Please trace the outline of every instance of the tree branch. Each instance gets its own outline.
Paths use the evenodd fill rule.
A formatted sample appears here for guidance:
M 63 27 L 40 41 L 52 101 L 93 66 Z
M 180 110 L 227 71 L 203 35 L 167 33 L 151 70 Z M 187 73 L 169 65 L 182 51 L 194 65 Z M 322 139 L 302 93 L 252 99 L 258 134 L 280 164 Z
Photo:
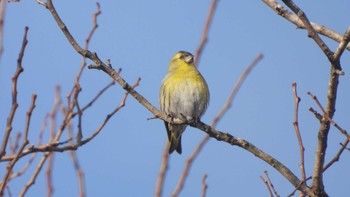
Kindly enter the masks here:
M 208 13 L 204 27 L 202 34 L 200 43 L 197 49 L 196 49 L 194 57 L 195 57 L 195 65 L 198 67 L 201 54 L 208 39 L 208 33 L 210 28 L 211 22 L 213 18 L 214 12 L 215 12 L 218 1 L 216 0 L 212 0 L 212 2 Z
M 28 43 L 27 36 L 27 35 L 29 28 L 25 27 L 23 40 L 22 45 L 17 61 L 17 69 L 13 77 L 12 78 L 12 105 L 11 110 L 7 119 L 6 131 L 5 132 L 0 151 L 0 160 L 6 154 L 6 150 L 7 144 L 10 134 L 12 130 L 12 123 L 18 106 L 17 99 L 17 86 L 19 75 L 23 72 L 22 61 L 27 43 Z
M 14 159 L 10 162 L 9 163 L 6 169 L 5 175 L 0 185 L 0 196 L 3 196 L 4 189 L 6 186 L 13 168 L 16 163 L 20 157 L 21 154 L 25 147 L 26 146 L 29 144 L 28 135 L 31 119 L 32 113 L 35 107 L 35 103 L 37 96 L 38 95 L 33 94 L 31 104 L 29 109 L 27 112 L 26 116 L 26 120 L 24 134 L 22 145 L 20 147 L 17 154 L 15 155 Z
M 279 15 L 283 17 L 287 20 L 294 24 L 299 28 L 302 29 L 306 29 L 305 25 L 303 23 L 299 18 L 299 17 L 294 14 L 290 12 L 280 4 L 279 4 L 274 0 L 261 0 L 272 9 Z M 343 38 L 341 34 L 322 25 L 319 25 L 315 23 L 311 23 L 311 24 L 313 28 L 316 32 L 333 40 L 340 43 Z M 350 44 L 347 44 L 346 47 L 347 50 L 350 50 Z
M 299 127 L 298 120 L 298 116 L 299 108 L 300 98 L 297 93 L 297 84 L 293 82 L 292 86 L 294 94 L 295 105 L 294 114 L 294 119 L 293 123 L 295 130 L 299 146 L 300 158 L 300 162 L 299 166 L 301 171 L 302 177 L 302 181 L 305 185 L 306 184 L 305 180 L 306 180 L 305 166 L 304 159 L 304 154 L 305 148 L 304 148 L 300 132 Z M 302 193 L 301 196 L 305 196 L 306 195 Z

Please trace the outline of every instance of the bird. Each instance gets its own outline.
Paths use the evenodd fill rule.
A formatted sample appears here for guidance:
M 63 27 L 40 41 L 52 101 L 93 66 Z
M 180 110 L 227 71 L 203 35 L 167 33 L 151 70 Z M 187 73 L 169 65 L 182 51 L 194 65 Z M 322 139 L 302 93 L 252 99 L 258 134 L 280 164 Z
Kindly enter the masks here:
M 168 72 L 162 81 L 159 96 L 160 111 L 173 118 L 193 118 L 197 121 L 204 114 L 208 106 L 210 98 L 209 88 L 205 80 L 194 64 L 194 57 L 191 53 L 184 51 L 178 51 L 171 60 L 168 67 Z M 178 154 L 182 154 L 181 137 L 187 126 L 186 124 L 174 124 L 164 121 L 168 139 L 170 143 L 169 154 L 173 153 L 175 149 Z

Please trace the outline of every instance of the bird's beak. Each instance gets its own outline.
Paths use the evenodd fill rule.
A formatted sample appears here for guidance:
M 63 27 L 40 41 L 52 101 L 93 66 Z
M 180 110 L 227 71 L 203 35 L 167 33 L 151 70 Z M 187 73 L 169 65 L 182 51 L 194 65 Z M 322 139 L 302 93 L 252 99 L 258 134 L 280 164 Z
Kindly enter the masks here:
M 190 55 L 185 58 L 185 62 L 186 62 L 190 64 L 194 63 L 193 62 L 193 56 Z

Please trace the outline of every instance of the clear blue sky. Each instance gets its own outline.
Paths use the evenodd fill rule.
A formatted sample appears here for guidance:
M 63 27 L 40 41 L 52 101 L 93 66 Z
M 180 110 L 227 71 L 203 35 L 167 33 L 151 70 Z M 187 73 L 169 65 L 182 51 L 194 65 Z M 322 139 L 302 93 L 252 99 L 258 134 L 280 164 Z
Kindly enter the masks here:
M 318 97 L 321 103 L 325 104 L 330 64 L 315 43 L 307 37 L 307 32 L 299 29 L 279 16 L 261 1 L 235 1 L 221 0 L 218 5 L 209 34 L 209 38 L 198 67 L 210 87 L 211 101 L 208 109 L 202 120 L 209 124 L 224 104 L 232 87 L 245 67 L 261 52 L 265 57 L 252 72 L 240 90 L 230 110 L 216 127 L 220 130 L 244 138 L 278 159 L 300 177 L 298 145 L 293 126 L 293 116 L 294 100 L 291 84 L 296 81 L 300 98 L 299 124 L 305 148 L 306 175 L 312 175 L 315 148 L 317 140 L 318 122 L 308 110 L 309 106 L 321 111 L 307 94 L 309 90 Z M 101 1 L 102 14 L 98 18 L 99 26 L 91 42 L 90 50 L 97 52 L 102 60 L 110 59 L 114 68 L 123 68 L 121 76 L 131 84 L 139 77 L 143 78 L 137 90 L 153 104 L 158 107 L 158 93 L 162 78 L 166 75 L 168 62 L 176 51 L 183 50 L 194 52 L 199 43 L 204 23 L 211 1 L 138 1 Z M 37 106 L 33 114 L 29 137 L 31 143 L 36 144 L 39 131 L 46 113 L 52 110 L 54 99 L 54 89 L 57 84 L 61 85 L 62 99 L 66 104 L 65 97 L 70 91 L 82 59 L 69 44 L 48 11 L 33 0 L 7 4 L 4 31 L 4 50 L 0 66 L 0 128 L 4 132 L 11 101 L 11 78 L 16 68 L 16 63 L 22 40 L 25 25 L 29 27 L 28 44 L 23 62 L 24 71 L 19 80 L 19 106 L 14 123 L 14 132 L 23 131 L 25 116 L 32 92 L 38 94 Z M 115 115 L 102 132 L 91 142 L 80 148 L 77 152 L 85 176 L 87 196 L 153 196 L 166 136 L 163 122 L 159 120 L 146 120 L 153 115 L 130 96 L 125 107 Z M 199 196 L 202 188 L 201 181 L 204 174 L 208 174 L 207 182 L 209 186 L 206 196 L 270 196 L 259 176 L 267 169 L 278 193 L 283 197 L 293 191 L 293 186 L 271 167 L 245 150 L 211 139 L 195 161 L 181 196 Z M 305 11 L 311 21 L 321 24 L 343 33 L 349 25 L 350 1 L 296 1 L 298 5 Z M 82 45 L 92 25 L 91 15 L 96 9 L 95 1 L 81 1 L 55 0 L 54 4 L 59 14 L 77 41 Z M 172 154 L 164 188 L 164 196 L 169 196 L 175 187 L 186 160 L 205 134 L 197 129 L 189 128 L 183 136 L 183 155 Z M 55 154 L 53 179 L 55 196 L 78 196 L 77 178 L 68 152 Z M 124 92 L 117 84 L 112 88 L 84 114 L 83 127 L 85 137 L 93 133 L 108 113 L 119 104 Z M 348 192 L 350 154 L 347 150 L 338 162 L 324 174 L 326 190 L 330 196 L 345 196 Z M 345 129 L 350 128 L 349 55 L 347 50 L 342 59 L 345 76 L 340 78 L 339 92 L 334 120 Z M 112 80 L 105 73 L 95 70 L 85 70 L 81 82 L 83 90 L 79 96 L 81 105 L 90 101 L 97 92 Z M 326 160 L 330 160 L 340 147 L 339 142 L 344 142 L 344 137 L 332 127 L 330 132 Z M 16 197 L 41 157 L 37 156 L 33 164 L 23 176 L 10 182 L 11 193 Z M 44 196 L 46 191 L 45 174 L 42 170 L 35 184 L 28 192 L 28 196 Z M 338 44 L 324 37 L 333 51 Z M 19 162 L 15 169 L 20 169 L 24 162 Z M 48 129 L 43 140 L 48 140 Z M 65 134 L 61 140 L 69 138 Z M 0 167 L 4 169 L 5 162 Z

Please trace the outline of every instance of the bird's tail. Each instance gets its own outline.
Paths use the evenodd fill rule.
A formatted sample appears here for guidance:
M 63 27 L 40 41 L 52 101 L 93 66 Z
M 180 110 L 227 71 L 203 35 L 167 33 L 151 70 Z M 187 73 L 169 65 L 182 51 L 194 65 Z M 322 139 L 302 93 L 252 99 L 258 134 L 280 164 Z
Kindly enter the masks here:
M 176 153 L 177 151 L 180 155 L 182 153 L 181 138 L 181 136 L 184 131 L 186 127 L 186 125 L 177 125 L 173 124 L 165 123 L 168 136 L 168 139 L 170 143 L 169 154 L 170 154 L 176 150 Z

